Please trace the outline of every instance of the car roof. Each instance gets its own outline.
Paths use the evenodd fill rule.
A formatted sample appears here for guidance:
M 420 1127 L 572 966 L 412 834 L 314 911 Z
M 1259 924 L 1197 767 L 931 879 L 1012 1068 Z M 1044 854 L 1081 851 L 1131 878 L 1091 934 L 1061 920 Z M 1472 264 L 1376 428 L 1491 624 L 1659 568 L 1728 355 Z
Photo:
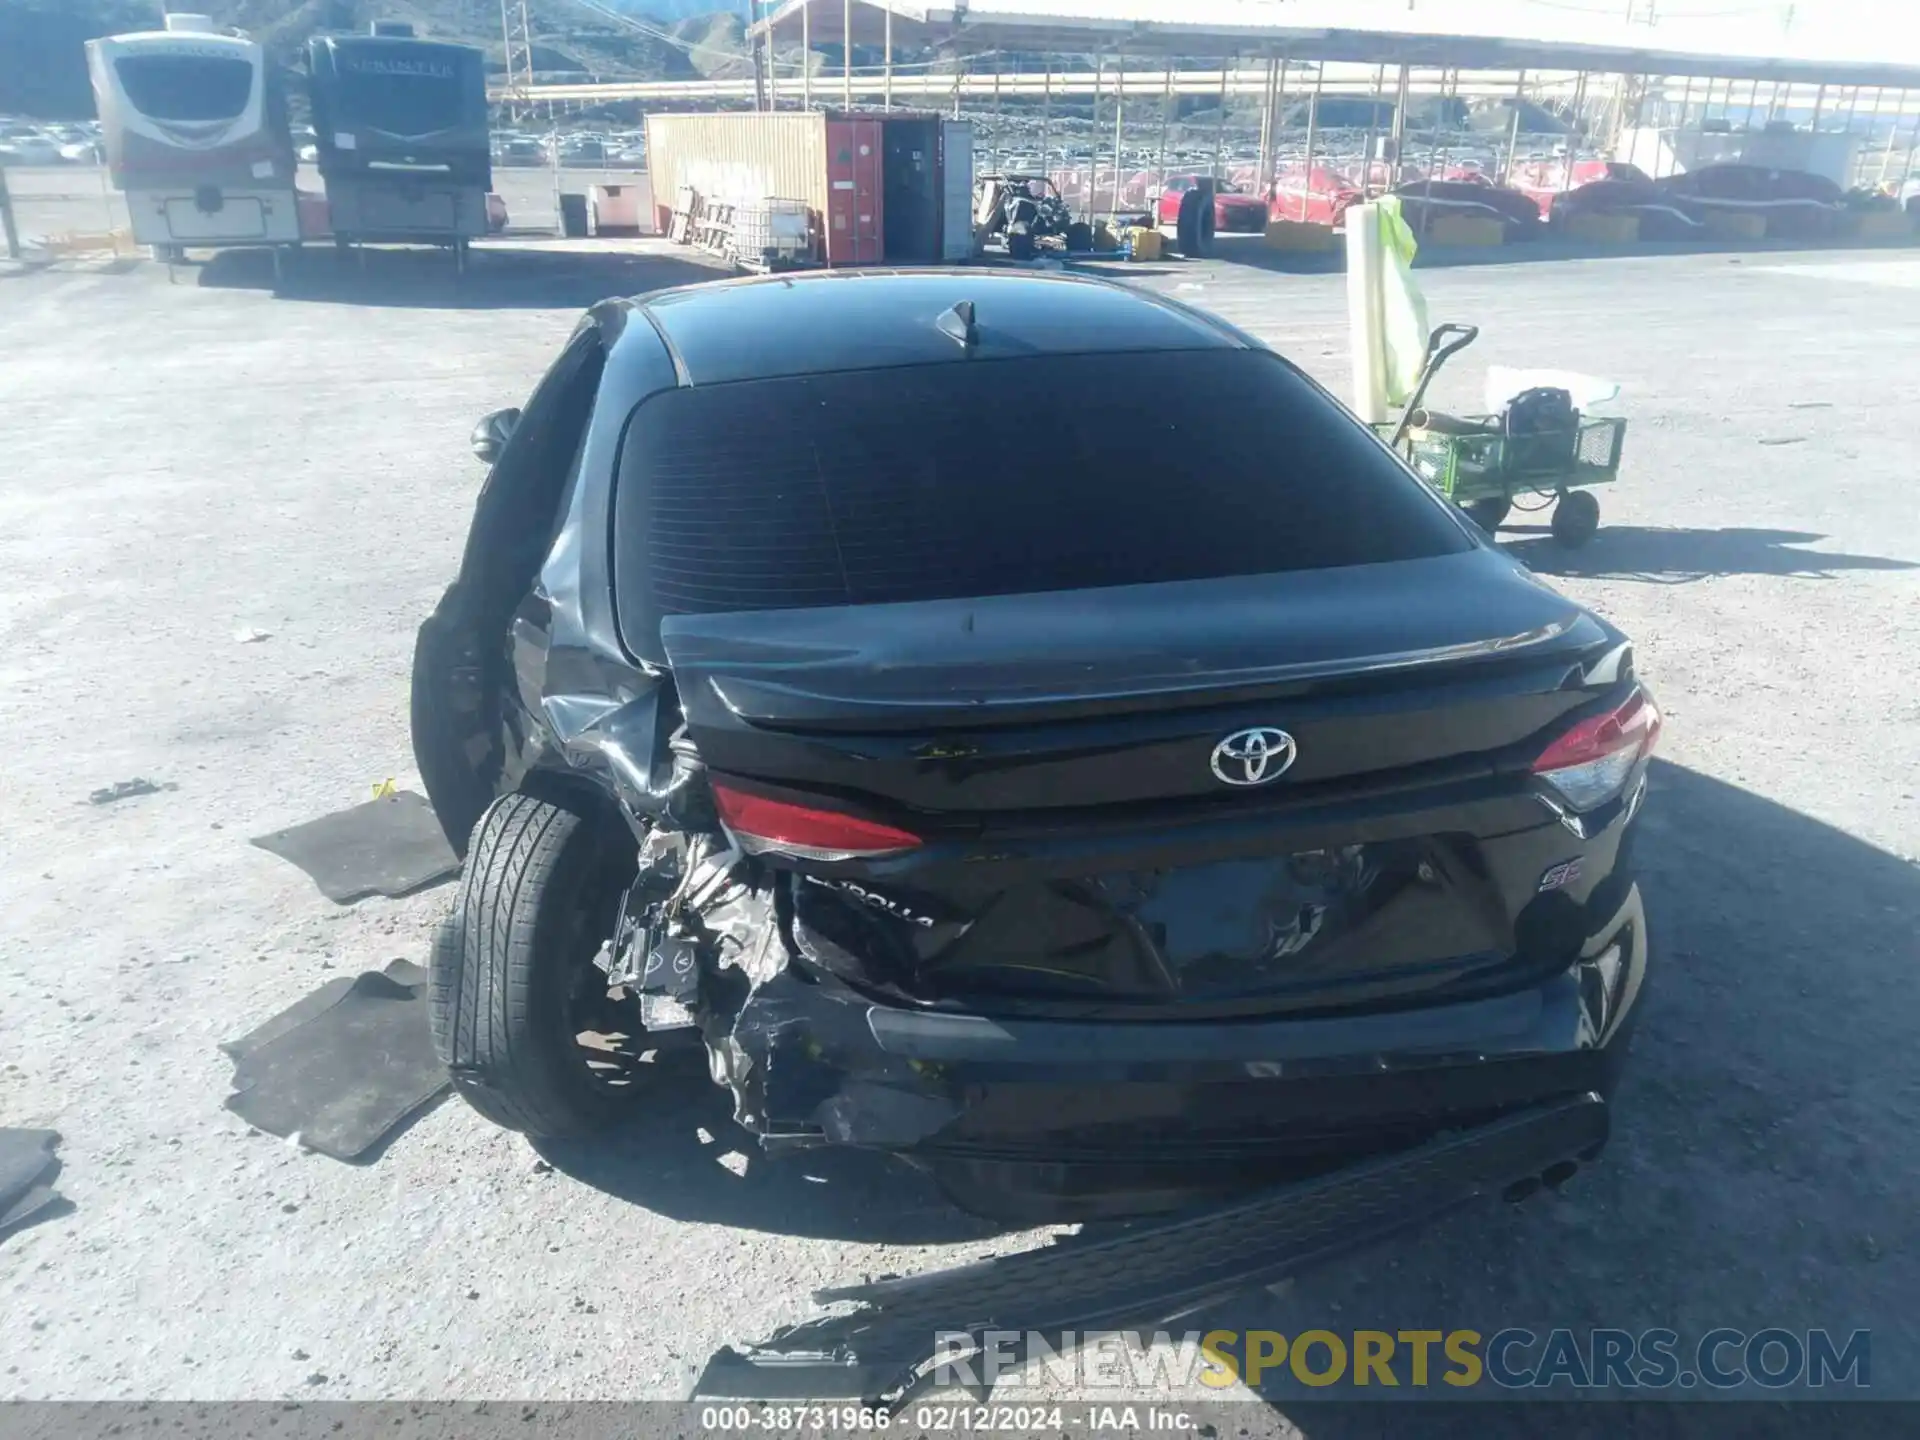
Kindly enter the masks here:
M 681 386 L 874 368 L 1051 354 L 1245 348 L 1245 337 L 1206 315 L 1145 291 L 1089 277 L 981 268 L 820 272 L 723 281 L 661 292 L 626 302 L 646 317 L 670 351 Z M 939 323 L 962 301 L 973 304 L 977 342 L 967 346 Z

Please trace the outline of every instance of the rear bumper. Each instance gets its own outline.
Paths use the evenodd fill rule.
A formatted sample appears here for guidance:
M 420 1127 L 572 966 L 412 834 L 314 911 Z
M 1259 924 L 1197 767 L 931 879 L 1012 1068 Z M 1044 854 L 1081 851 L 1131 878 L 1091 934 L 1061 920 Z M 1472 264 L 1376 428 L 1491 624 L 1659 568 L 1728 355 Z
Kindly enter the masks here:
M 1648 961 L 1645 919 L 1637 888 L 1629 888 L 1619 910 L 1589 939 L 1576 963 L 1531 986 L 1493 998 L 1384 1013 L 1250 1022 L 1097 1023 L 1014 1020 L 875 1005 L 845 989 L 787 974 L 757 989 L 724 1034 L 709 1034 L 715 1075 L 735 1093 L 737 1117 L 771 1150 L 836 1142 L 895 1151 L 928 1169 L 961 1204 L 984 1213 L 1031 1222 L 1156 1212 L 1318 1173 L 1574 1094 L 1610 1096 L 1618 1077 Z

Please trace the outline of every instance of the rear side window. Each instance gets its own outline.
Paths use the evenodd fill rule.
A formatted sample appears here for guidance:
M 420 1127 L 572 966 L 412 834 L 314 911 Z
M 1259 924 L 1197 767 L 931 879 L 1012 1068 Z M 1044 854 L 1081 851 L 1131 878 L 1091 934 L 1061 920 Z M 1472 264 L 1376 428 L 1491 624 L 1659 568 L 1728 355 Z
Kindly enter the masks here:
M 774 379 L 660 392 L 639 407 L 623 448 L 616 504 L 616 562 L 622 614 L 647 625 L 665 615 L 913 601 L 1178 581 L 1415 559 L 1471 548 L 1469 540 L 1350 416 L 1285 363 L 1262 351 L 1225 350 L 1034 357 Z

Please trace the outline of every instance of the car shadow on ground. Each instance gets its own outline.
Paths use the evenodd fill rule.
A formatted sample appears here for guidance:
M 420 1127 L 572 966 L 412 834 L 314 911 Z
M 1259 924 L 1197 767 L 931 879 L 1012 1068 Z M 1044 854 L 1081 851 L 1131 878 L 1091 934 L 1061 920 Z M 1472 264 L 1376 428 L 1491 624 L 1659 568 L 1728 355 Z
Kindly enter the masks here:
M 1804 549 L 1827 538 L 1821 533 L 1737 527 L 1715 529 L 1667 527 L 1603 526 L 1588 544 L 1578 549 L 1566 549 L 1551 538 L 1547 525 L 1503 525 L 1500 533 L 1506 552 L 1537 572 L 1558 576 L 1634 580 L 1659 584 L 1683 584 L 1713 576 L 1756 575 L 1827 579 L 1843 571 L 1915 569 L 1915 561 Z
M 618 1198 L 673 1219 L 821 1239 L 894 1244 L 939 1244 L 978 1240 L 1001 1232 L 1004 1227 L 958 1210 L 920 1171 L 876 1152 L 837 1147 L 773 1158 L 762 1153 L 753 1137 L 734 1124 L 728 1095 L 708 1079 L 702 1050 L 664 1051 L 649 1082 L 658 1086 L 658 1101 L 631 1125 L 588 1142 L 540 1141 L 539 1153 L 560 1172 Z
M 276 276 L 272 252 L 257 249 L 221 251 L 194 272 L 201 287 L 268 290 L 281 300 L 413 309 L 583 309 L 603 299 L 730 277 L 735 272 L 709 263 L 673 256 L 626 252 L 544 251 L 533 248 L 485 248 L 472 251 L 465 274 L 459 274 L 449 252 L 422 248 L 370 247 L 349 254 L 311 245 L 285 262 Z
M 1678 765 L 1656 763 L 1637 856 L 1652 940 L 1650 982 L 1607 1152 L 1567 1187 L 1512 1207 L 1491 1202 L 1302 1277 L 1278 1293 L 1253 1293 L 1179 1321 L 1179 1329 L 1382 1331 L 1526 1328 L 1542 1339 L 1555 1327 L 1572 1327 L 1581 1344 L 1592 1327 L 1676 1330 L 1681 1373 L 1694 1373 L 1696 1346 L 1712 1328 L 1871 1331 L 1874 1390 L 1741 1387 L 1739 1401 L 1886 1398 L 1915 1394 L 1911 1357 L 1920 1334 L 1907 1298 L 1920 1283 L 1920 1231 L 1909 1198 L 1920 1172 L 1920 1088 L 1910 1058 L 1920 1007 L 1912 981 L 1920 866 L 1809 816 Z M 1346 1440 L 1387 1433 L 1453 1436 L 1899 1433 L 1892 1407 L 1854 1405 L 1833 1425 L 1808 1408 L 1750 1404 L 1679 1408 L 1725 1411 L 1726 1430 L 1685 1425 L 1673 1406 L 1607 1405 L 1584 1411 L 1473 1402 L 1572 1398 L 1569 1380 L 1535 1390 L 1441 1385 L 1437 1360 L 1427 1392 L 1410 1388 L 1404 1354 L 1395 1399 L 1468 1403 L 1321 1407 L 1318 1400 L 1368 1398 L 1349 1383 L 1311 1390 L 1281 1367 L 1259 1393 L 1314 1440 Z M 1614 1399 L 1698 1399 L 1713 1392 L 1685 1384 L 1660 1390 L 1609 1390 Z M 1539 1342 L 1512 1352 L 1519 1370 L 1543 1354 Z

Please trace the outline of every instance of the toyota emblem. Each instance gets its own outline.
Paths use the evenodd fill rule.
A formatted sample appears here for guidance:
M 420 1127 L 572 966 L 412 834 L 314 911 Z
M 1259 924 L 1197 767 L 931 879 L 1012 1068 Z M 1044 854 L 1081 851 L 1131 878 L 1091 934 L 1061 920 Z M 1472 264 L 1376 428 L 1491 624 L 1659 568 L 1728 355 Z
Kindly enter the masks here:
M 1290 767 L 1296 757 L 1296 744 L 1286 731 L 1270 727 L 1253 727 L 1228 734 L 1214 748 L 1211 758 L 1211 771 L 1221 782 L 1235 786 L 1256 786 L 1275 780 Z

